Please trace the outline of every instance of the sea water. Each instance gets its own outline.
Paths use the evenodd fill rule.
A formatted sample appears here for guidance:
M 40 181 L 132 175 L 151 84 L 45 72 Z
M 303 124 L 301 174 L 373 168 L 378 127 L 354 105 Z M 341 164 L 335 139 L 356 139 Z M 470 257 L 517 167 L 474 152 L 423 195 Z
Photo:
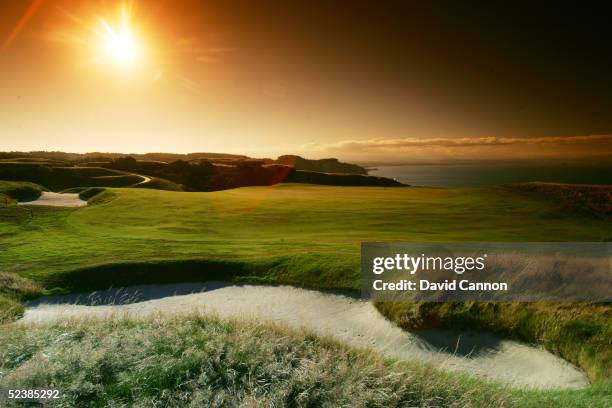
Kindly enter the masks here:
M 447 164 L 445 165 L 405 165 L 379 166 L 368 173 L 372 175 L 393 178 L 403 183 L 416 186 L 459 187 L 472 187 L 536 181 L 547 182 L 585 184 L 612 184 L 612 165 L 564 164 L 547 164 L 537 165 L 515 164 L 486 165 L 480 164 Z

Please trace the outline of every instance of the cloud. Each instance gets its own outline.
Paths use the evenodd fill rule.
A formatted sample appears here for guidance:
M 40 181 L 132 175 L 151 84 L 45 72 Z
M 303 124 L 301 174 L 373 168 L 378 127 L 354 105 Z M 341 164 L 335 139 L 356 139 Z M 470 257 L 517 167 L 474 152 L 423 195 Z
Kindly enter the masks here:
M 399 160 L 404 159 L 427 160 L 456 159 L 482 159 L 545 158 L 561 158 L 584 157 L 590 155 L 601 155 L 612 150 L 612 135 L 583 135 L 577 136 L 523 137 L 474 137 L 452 138 L 380 138 L 365 140 L 346 140 L 334 143 L 326 144 L 309 143 L 302 146 L 302 151 L 317 155 L 333 155 L 361 160 Z
M 359 141 L 355 140 L 342 141 L 337 143 L 328 145 L 331 148 L 341 148 L 346 147 L 366 149 L 389 148 L 419 147 L 434 146 L 455 146 L 459 147 L 474 146 L 510 145 L 523 144 L 528 145 L 551 144 L 575 144 L 612 142 L 612 135 L 591 135 L 587 136 L 550 137 L 522 138 L 488 137 L 460 138 L 429 138 L 419 139 L 415 138 L 393 139 L 375 139 Z

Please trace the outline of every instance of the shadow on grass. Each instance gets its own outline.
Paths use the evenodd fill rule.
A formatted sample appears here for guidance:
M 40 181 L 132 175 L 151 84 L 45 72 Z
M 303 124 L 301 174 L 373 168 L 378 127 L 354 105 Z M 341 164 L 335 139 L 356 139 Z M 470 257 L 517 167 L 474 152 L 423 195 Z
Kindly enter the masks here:
M 85 293 L 77 293 L 62 295 L 43 296 L 26 302 L 26 307 L 33 307 L 45 304 L 68 304 L 92 306 L 113 305 L 121 305 L 140 302 L 174 296 L 186 295 L 219 289 L 224 287 L 241 285 L 232 282 L 216 281 L 211 281 L 207 282 L 194 282 L 163 284 L 139 285 L 117 288 L 112 288 Z
M 305 254 L 258 259 L 227 260 L 223 259 L 152 260 L 144 262 L 122 262 L 98 265 L 80 269 L 61 272 L 39 277 L 39 279 L 48 290 L 47 294 L 54 295 L 101 290 L 138 285 L 171 284 L 190 282 L 205 282 L 216 281 L 264 284 L 284 284 L 315 289 L 335 291 L 340 290 L 356 293 L 359 288 L 359 268 L 358 264 L 331 256 Z

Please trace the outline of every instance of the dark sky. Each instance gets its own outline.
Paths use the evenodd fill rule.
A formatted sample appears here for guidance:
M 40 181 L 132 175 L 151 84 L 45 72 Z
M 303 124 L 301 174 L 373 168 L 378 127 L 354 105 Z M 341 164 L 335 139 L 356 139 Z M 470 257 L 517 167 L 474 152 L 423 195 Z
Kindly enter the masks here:
M 498 134 L 559 135 L 606 133 L 612 129 L 612 29 L 610 7 L 602 2 L 569 3 L 559 2 L 455 2 L 362 1 L 340 2 L 327 1 L 295 2 L 259 1 L 257 7 L 239 7 L 232 1 L 224 2 L 222 14 L 227 21 L 242 21 L 234 35 L 241 35 L 240 44 L 252 38 L 254 54 L 268 51 L 273 55 L 285 55 L 293 70 L 349 84 L 366 87 L 400 101 L 413 95 L 422 95 L 424 104 L 439 112 L 442 120 L 448 116 L 463 116 L 466 122 L 482 122 L 485 115 L 492 122 L 474 129 Z M 403 110 L 401 104 L 393 109 Z

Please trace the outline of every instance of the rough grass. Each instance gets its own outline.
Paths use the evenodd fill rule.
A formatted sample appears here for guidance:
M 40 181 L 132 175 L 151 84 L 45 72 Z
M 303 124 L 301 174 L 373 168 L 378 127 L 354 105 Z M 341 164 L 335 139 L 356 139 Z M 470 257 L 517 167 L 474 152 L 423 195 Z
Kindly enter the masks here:
M 0 388 L 56 388 L 63 392 L 65 398 L 54 405 L 63 407 L 156 406 L 170 407 L 201 406 L 354 407 L 587 407 L 605 407 L 611 394 L 610 388 L 602 385 L 579 391 L 527 391 L 515 390 L 458 374 L 439 371 L 427 365 L 388 360 L 371 351 L 351 348 L 332 340 L 314 336 L 306 332 L 247 321 L 231 321 L 199 316 L 185 316 L 168 319 L 69 321 L 48 326 L 12 326 L 0 334 Z
M 475 302 L 457 303 L 435 303 L 413 304 L 393 302 L 382 302 L 375 304 L 381 313 L 403 328 L 412 330 L 435 327 L 449 327 L 463 329 L 480 329 L 492 331 L 531 343 L 541 344 L 548 350 L 582 368 L 592 381 L 610 382 L 612 378 L 612 309 L 609 305 L 597 304 L 579 304 L 509 303 L 479 303 Z
M 36 184 L 27 182 L 20 182 L 0 181 L 0 195 L 4 195 L 18 201 L 31 201 L 37 199 L 41 194 L 44 188 Z M 2 199 L 0 199 L 0 206 L 2 202 Z
M 23 315 L 25 309 L 23 305 L 20 301 L 10 297 L 0 294 L 0 325 L 6 323 L 11 322 Z
M 82 323 L 68 322 L 47 327 L 15 327 L 0 334 L 0 388 L 57 388 L 65 394 L 57 406 L 69 407 L 148 406 L 178 407 L 193 406 L 366 407 L 385 407 L 430 406 L 445 407 L 522 406 L 521 399 L 505 388 L 456 374 L 450 375 L 423 365 L 404 363 L 394 363 L 368 351 L 355 350 L 305 332 L 247 322 L 223 321 L 208 317 L 182 317 L 184 318 L 135 321 L 113 320 Z
M 530 183 L 508 185 L 505 188 L 537 197 L 549 201 L 555 202 L 562 207 L 563 210 L 576 212 L 582 214 L 608 219 L 612 218 L 612 186 L 604 185 L 584 185 L 532 182 Z
M 15 200 L 11 197 L 5 194 L 0 193 L 0 209 L 7 208 L 16 204 L 16 200 Z
M 0 272 L 0 324 L 14 320 L 23 313 L 23 308 L 22 301 L 42 295 L 43 289 L 39 283 L 11 273 L 6 273 Z

